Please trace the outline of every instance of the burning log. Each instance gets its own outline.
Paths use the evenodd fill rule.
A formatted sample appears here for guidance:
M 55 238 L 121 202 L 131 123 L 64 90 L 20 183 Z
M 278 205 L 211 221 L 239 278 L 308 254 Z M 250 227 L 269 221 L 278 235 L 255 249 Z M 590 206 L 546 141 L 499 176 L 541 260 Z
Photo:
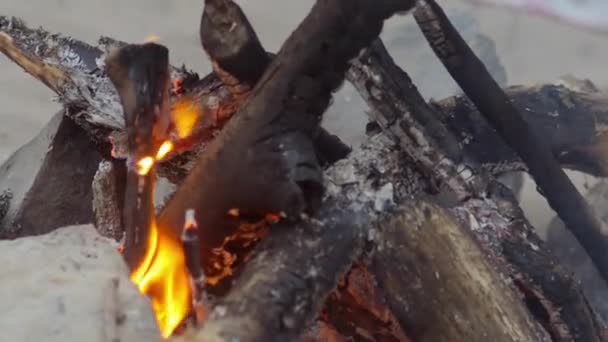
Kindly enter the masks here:
M 5 196 L 4 215 L 0 215 L 0 238 L 15 238 L 24 236 L 44 234 L 62 226 L 93 222 L 92 197 L 90 185 L 101 158 L 95 145 L 91 143 L 85 131 L 62 112 L 55 115 L 38 136 L 14 153 L 0 168 L 0 191 L 11 196 Z
M 5 42 L 28 58 L 19 63 L 28 73 L 36 73 L 27 66 L 38 60 L 61 70 L 74 81 L 58 91 L 59 101 L 71 110 L 65 112 L 92 137 L 97 145 L 102 145 L 113 139 L 118 140 L 117 144 L 126 139 L 119 97 L 107 76 L 97 65 L 95 61 L 103 57 L 104 51 L 125 44 L 106 37 L 101 38 L 97 47 L 57 34 L 51 34 L 41 29 L 30 29 L 21 21 L 0 16 L 0 29 L 10 35 L 11 39 Z M 560 155 L 560 162 L 570 168 L 603 176 L 608 174 L 606 154 L 602 153 L 603 140 L 600 127 L 594 123 L 608 122 L 608 110 L 605 94 L 590 95 L 588 91 L 575 91 L 555 85 L 545 85 L 532 87 L 510 87 L 507 91 L 519 108 L 529 108 L 533 111 L 522 110 L 522 114 L 533 127 L 552 134 L 544 134 L 556 155 Z M 235 100 L 226 85 L 213 73 L 199 80 L 195 75 L 183 69 L 172 68 L 172 81 L 180 84 L 179 91 L 172 95 L 173 114 L 187 118 L 182 122 L 185 138 L 175 145 L 175 150 L 184 152 L 170 154 L 166 160 L 159 164 L 159 174 L 178 184 L 186 177 L 200 152 L 213 137 L 213 132 L 220 128 L 237 109 Z M 514 162 L 513 155 L 503 141 L 492 135 L 492 144 L 483 143 L 488 136 L 484 132 L 493 133 L 492 129 L 484 123 L 465 125 L 467 117 L 479 117 L 473 106 L 462 98 L 439 101 L 444 121 L 463 118 L 465 123 L 458 125 L 458 136 L 473 138 L 469 148 L 474 158 L 484 163 L 485 168 L 501 173 L 510 170 L 524 168 L 522 163 Z M 321 131 L 314 146 L 325 146 L 323 136 L 336 138 Z M 550 110 L 544 111 L 543 107 L 556 109 L 560 116 L 538 115 L 542 113 L 554 113 Z M 336 157 L 344 154 L 347 149 L 337 148 Z M 590 124 L 579 125 L 579 117 Z M 95 94 L 90 94 L 89 87 L 96 90 Z M 487 146 L 494 146 L 493 151 L 487 151 Z M 58 46 L 54 50 L 48 46 Z M 481 145 L 486 148 L 474 148 Z
M 146 251 L 149 234 L 154 216 L 154 184 L 156 175 L 154 169 L 155 158 L 163 141 L 167 140 L 170 123 L 167 98 L 169 93 L 168 50 L 164 47 L 151 43 L 139 46 L 131 45 L 118 49 L 107 57 L 106 62 L 108 74 L 119 93 L 124 110 L 128 143 L 127 175 L 124 205 L 125 257 L 132 269 L 141 263 Z
M 365 2 L 346 5 L 343 1 L 318 2 L 307 18 L 287 41 L 254 90 L 252 95 L 233 119 L 228 122 L 218 137 L 213 140 L 159 217 L 159 225 L 177 234 L 183 226 L 183 212 L 186 207 L 193 206 L 200 229 L 203 260 L 211 260 L 211 248 L 220 246 L 225 236 L 234 231 L 227 213 L 235 207 L 245 214 L 283 213 L 294 219 L 304 211 L 311 212 L 318 208 L 322 193 L 321 172 L 312 144 L 312 137 L 317 134 L 321 116 L 327 107 L 333 91 L 343 79 L 348 60 L 379 33 L 384 19 L 396 11 L 409 9 L 414 4 L 402 1 L 374 4 L 373 9 Z M 345 43 L 343 34 L 337 33 L 346 30 L 352 33 Z M 303 49 L 300 43 L 303 40 L 309 42 Z M 342 19 L 349 24 L 344 27 Z
M 592 209 L 585 201 L 564 172 L 553 155 L 549 145 L 535 134 L 506 95 L 493 79 L 481 62 L 455 29 L 439 5 L 433 0 L 425 0 L 416 9 L 414 17 L 430 45 L 451 75 L 484 116 L 511 148 L 513 148 L 526 164 L 530 173 L 551 206 L 583 245 L 595 264 L 603 278 L 608 282 L 608 258 L 605 251 L 608 250 L 608 239 L 605 228 Z

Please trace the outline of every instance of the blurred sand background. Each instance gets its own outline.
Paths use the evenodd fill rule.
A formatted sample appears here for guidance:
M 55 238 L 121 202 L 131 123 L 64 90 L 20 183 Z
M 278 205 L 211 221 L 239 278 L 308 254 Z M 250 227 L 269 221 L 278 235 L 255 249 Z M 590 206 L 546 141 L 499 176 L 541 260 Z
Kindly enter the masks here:
M 198 27 L 203 0 L 0 0 L 0 15 L 22 17 L 30 26 L 42 26 L 50 31 L 60 32 L 93 44 L 101 34 L 131 42 L 142 42 L 146 36 L 153 34 L 161 37 L 159 42 L 170 47 L 172 64 L 184 64 L 203 75 L 210 71 L 210 66 L 201 50 L 198 38 Z M 502 64 L 506 70 L 509 84 L 526 84 L 552 81 L 565 74 L 588 78 L 601 87 L 608 85 L 608 37 L 584 31 L 555 22 L 522 14 L 491 8 L 474 8 L 460 1 L 442 1 L 451 16 L 458 17 L 457 24 L 466 32 L 482 32 L 494 41 Z M 52 100 L 52 93 L 4 57 L 0 55 L 0 162 L 4 161 L 14 150 L 31 139 L 59 108 Z M 457 88 L 424 42 L 411 17 L 392 18 L 386 25 L 383 37 L 395 59 L 408 71 L 426 97 L 440 98 L 456 93 Z M 267 50 L 276 51 L 313 4 L 313 0 L 239 0 L 256 29 Z M 330 111 L 326 117 L 326 126 L 351 144 L 356 144 L 363 136 L 365 105 L 347 84 L 337 95 Z M 535 226 L 544 227 L 553 216 L 542 199 L 535 192 L 535 187 L 528 181 L 523 197 L 523 206 Z M 575 180 L 584 187 L 585 177 L 578 175 Z

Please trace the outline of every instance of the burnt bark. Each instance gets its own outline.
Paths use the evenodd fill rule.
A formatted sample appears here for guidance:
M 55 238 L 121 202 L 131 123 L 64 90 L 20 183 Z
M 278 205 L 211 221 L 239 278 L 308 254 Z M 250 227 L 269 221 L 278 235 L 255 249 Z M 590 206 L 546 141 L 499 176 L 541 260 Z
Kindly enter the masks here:
M 183 211 L 190 206 L 195 209 L 200 228 L 203 259 L 209 261 L 212 247 L 217 247 L 234 228 L 227 212 L 235 207 L 243 214 L 283 213 L 292 219 L 304 212 L 312 212 L 319 206 L 322 193 L 321 170 L 312 145 L 312 138 L 317 134 L 321 117 L 329 104 L 332 92 L 342 83 L 350 59 L 379 34 L 384 20 L 396 11 L 409 9 L 414 4 L 407 1 L 385 1 L 371 5 L 365 1 L 347 2 L 336 0 L 316 3 L 307 17 L 286 42 L 253 91 L 250 97 L 233 119 L 228 122 L 217 138 L 213 140 L 159 217 L 159 227 L 176 233 L 183 225 Z
M 549 204 L 556 212 L 581 243 L 591 257 L 603 278 L 608 282 L 608 232 L 596 214 L 573 185 L 553 155 L 549 145 L 533 131 L 507 96 L 496 83 L 484 66 L 451 23 L 439 5 L 433 0 L 425 0 L 417 7 L 414 16 L 420 28 L 438 57 L 455 80 L 483 115 L 505 141 L 521 157 Z
M 200 26 L 200 38 L 203 48 L 212 62 L 214 72 L 228 88 L 237 103 L 241 103 L 246 99 L 257 82 L 270 64 L 274 55 L 265 51 L 249 21 L 239 6 L 231 0 L 207 0 L 205 4 Z M 331 134 L 321 127 L 313 137 L 313 143 L 320 164 L 324 166 L 331 165 L 336 161 L 345 157 L 351 150 L 336 136 Z

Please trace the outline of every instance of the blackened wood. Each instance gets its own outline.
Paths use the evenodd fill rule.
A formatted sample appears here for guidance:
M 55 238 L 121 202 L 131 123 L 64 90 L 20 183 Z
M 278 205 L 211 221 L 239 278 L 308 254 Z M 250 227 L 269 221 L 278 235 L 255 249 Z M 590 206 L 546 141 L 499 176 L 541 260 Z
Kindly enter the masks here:
M 91 223 L 94 219 L 92 207 L 92 198 L 91 183 L 101 158 L 95 146 L 90 140 L 85 130 L 59 111 L 35 138 L 11 155 L 0 167 L 0 193 L 5 194 L 4 214 L 0 221 L 0 238 L 16 238 L 26 236 L 44 234 L 64 226 Z
M 430 141 L 423 145 L 427 150 L 411 152 L 407 144 L 404 149 L 409 159 L 415 163 L 417 169 L 426 175 L 433 175 L 433 164 L 418 155 L 442 155 L 446 156 L 444 142 L 456 140 L 460 143 L 453 146 L 468 167 L 465 171 L 469 174 L 471 184 L 479 186 L 469 187 L 466 196 L 460 196 L 461 201 L 454 201 L 441 195 L 441 200 L 450 206 L 464 218 L 463 225 L 470 226 L 478 240 L 482 242 L 485 250 L 496 265 L 510 270 L 510 277 L 518 279 L 521 289 L 527 289 L 526 293 L 535 295 L 538 302 L 543 301 L 551 312 L 551 321 L 546 323 L 546 328 L 554 336 L 598 336 L 599 329 L 575 317 L 587 317 L 589 311 L 587 300 L 578 288 L 577 284 L 571 282 L 569 274 L 552 272 L 553 282 L 538 281 L 537 269 L 528 268 L 524 265 L 507 260 L 501 247 L 507 240 L 525 249 L 535 245 L 542 253 L 547 254 L 545 246 L 539 241 L 513 196 L 505 188 L 495 181 L 482 179 L 483 172 L 475 154 L 466 148 L 467 130 L 468 126 L 457 130 L 449 123 L 452 116 L 449 111 L 443 112 L 444 106 L 437 106 L 433 108 L 426 104 L 405 72 L 399 68 L 381 45 L 381 42 L 376 42 L 355 60 L 348 77 L 373 109 L 373 115 L 393 139 L 402 146 L 410 139 L 409 135 L 421 126 L 426 130 L 447 124 L 450 129 L 442 134 L 452 135 L 452 139 L 440 139 L 441 135 L 425 134 L 418 141 Z M 554 305 L 544 291 L 555 293 L 556 287 L 565 293 L 576 293 L 569 305 L 560 306 L 561 314 L 556 314 L 554 308 L 564 302 L 558 301 Z M 534 260 L 535 264 L 544 265 L 546 269 L 554 269 L 555 260 L 548 258 Z M 422 125 L 415 115 L 409 114 L 417 110 L 428 115 L 423 119 L 427 121 L 434 120 L 433 125 Z M 450 185 L 440 174 L 438 181 Z M 537 99 L 543 93 L 535 93 L 532 99 Z M 440 151 L 434 151 L 428 147 L 434 147 Z
M 236 103 L 243 102 L 271 62 L 273 55 L 265 51 L 249 21 L 238 4 L 231 0 L 207 0 L 205 4 L 200 26 L 200 38 L 203 48 L 211 60 L 215 73 L 234 95 Z M 315 149 L 320 163 L 325 166 L 343 158 L 350 152 L 350 148 L 346 145 L 336 136 L 331 134 L 321 127 L 318 134 L 313 137 Z
M 215 72 L 236 96 L 245 95 L 253 88 L 271 62 L 270 56 L 266 53 L 250 23 L 240 7 L 231 0 L 206 0 L 200 26 L 200 38 L 202 46 L 210 58 Z
M 489 260 L 468 229 L 459 225 L 445 210 L 425 202 L 407 203 L 394 215 L 378 224 L 378 245 L 373 254 L 370 270 L 377 278 L 377 284 L 387 303 L 413 341 L 551 341 L 547 333 L 540 329 L 515 290 L 509 286 Z
M 396 140 L 409 158 L 423 174 L 431 178 L 434 186 L 450 191 L 460 200 L 465 200 L 483 188 L 484 184 L 474 184 L 479 181 L 474 173 L 476 166 L 471 160 L 467 165 L 453 132 L 448 131 L 438 117 L 438 113 L 426 103 L 407 73 L 397 66 L 380 40 L 376 40 L 355 59 L 351 63 L 351 67 L 347 75 L 350 81 L 373 110 L 369 112 L 370 118 L 375 121 Z
M 607 122 L 608 108 L 607 94 L 580 88 L 573 84 L 560 82 L 555 84 L 546 84 L 530 86 L 514 86 L 505 88 L 504 91 L 518 109 L 527 123 L 537 135 L 542 137 L 549 144 L 553 154 L 564 167 L 584 172 L 599 177 L 608 176 L 608 154 L 607 145 L 608 137 L 602 128 Z M 484 168 L 495 174 L 517 170 L 526 170 L 526 166 L 515 152 L 497 135 L 495 130 L 479 112 L 471 101 L 464 96 L 454 96 L 434 103 L 441 115 L 441 119 L 452 131 L 457 133 L 464 151 L 482 164 Z
M 253 257 L 246 265 L 244 270 L 237 278 L 233 287 L 226 297 L 220 299 L 206 322 L 193 341 L 294 341 L 301 333 L 317 316 L 330 292 L 337 286 L 340 278 L 360 255 L 363 241 L 363 229 L 356 213 L 342 209 L 344 205 L 330 200 L 325 203 L 318 216 L 318 220 L 303 221 L 288 227 L 281 224 L 273 228 L 273 232 L 259 244 Z
M 152 158 L 153 164 L 159 147 L 168 136 L 170 121 L 168 109 L 169 83 L 169 61 L 168 51 L 165 47 L 152 43 L 141 45 L 127 45 L 112 52 L 106 59 L 107 72 L 120 97 L 124 112 L 128 144 L 127 172 L 123 216 L 125 236 L 124 249 L 124 256 L 131 268 L 138 266 L 141 259 L 145 254 L 148 245 L 147 240 L 155 218 L 154 203 L 154 184 L 156 175 L 154 165 L 145 173 L 139 172 L 137 163 L 145 158 Z
M 245 104 L 212 142 L 159 217 L 159 226 L 177 234 L 183 225 L 183 209 L 190 207 L 195 209 L 200 228 L 203 256 L 207 255 L 234 229 L 226 212 L 236 207 L 243 214 L 285 213 L 290 219 L 304 211 L 313 212 L 319 204 L 323 190 L 320 167 L 311 140 L 317 134 L 321 117 L 329 104 L 332 93 L 344 79 L 348 61 L 379 34 L 384 20 L 395 12 L 411 8 L 412 2 L 387 0 L 372 4 L 366 1 L 331 0 L 318 2 L 303 22 L 289 38 L 252 92 Z
M 536 135 L 523 118 L 519 111 L 492 78 L 482 63 L 453 26 L 439 5 L 433 0 L 425 0 L 420 3 L 414 14 L 416 21 L 436 54 L 450 73 L 466 94 L 503 139 L 521 157 L 549 204 L 566 224 L 589 254 L 604 279 L 608 282 L 608 231 L 571 182 L 553 155 L 549 146 L 545 140 Z
M 60 102 L 71 109 L 66 113 L 83 127 L 98 145 L 108 141 L 108 137 L 116 135 L 124 137 L 123 147 L 126 151 L 126 137 L 119 98 L 107 76 L 96 64 L 109 46 L 123 46 L 127 44 L 105 37 L 100 40 L 99 46 L 93 46 L 69 37 L 29 28 L 21 21 L 0 16 L 0 29 L 10 35 L 15 45 L 31 58 L 38 58 L 47 63 L 52 63 L 66 72 L 73 82 L 58 92 Z M 601 133 L 600 125 L 593 127 L 590 122 L 602 123 L 608 121 L 608 101 L 604 94 L 593 94 L 586 89 L 574 91 L 562 91 L 560 87 L 548 85 L 527 88 L 523 87 L 507 89 L 524 116 L 534 128 L 540 127 L 542 136 L 549 136 L 553 153 L 560 153 L 559 161 L 567 167 L 600 176 L 608 175 L 608 163 L 603 152 L 606 139 Z M 172 183 L 179 184 L 189 172 L 195 159 L 214 135 L 237 110 L 237 101 L 226 85 L 213 72 L 197 81 L 195 75 L 182 69 L 172 68 L 172 80 L 183 82 L 180 92 L 172 95 L 173 104 L 186 102 L 194 104 L 198 118 L 192 135 L 176 144 L 176 149 L 184 151 L 173 155 L 159 165 L 159 174 L 169 179 Z M 464 114 L 447 117 L 448 126 L 454 124 L 460 132 L 459 141 L 472 141 L 463 147 L 483 164 L 486 169 L 499 173 L 516 169 L 521 170 L 524 166 L 484 122 L 478 123 L 476 118 L 470 125 L 466 113 L 474 112 L 474 105 L 458 97 L 455 104 L 451 100 L 440 101 L 445 113 Z M 557 109 L 560 116 L 552 116 L 553 110 L 543 111 L 543 105 L 550 109 Z M 89 88 L 96 89 L 93 97 L 89 96 Z M 496 146 L 496 151 L 488 150 L 487 146 Z M 315 140 L 315 147 L 323 144 Z M 533 109 L 529 113 L 525 108 Z

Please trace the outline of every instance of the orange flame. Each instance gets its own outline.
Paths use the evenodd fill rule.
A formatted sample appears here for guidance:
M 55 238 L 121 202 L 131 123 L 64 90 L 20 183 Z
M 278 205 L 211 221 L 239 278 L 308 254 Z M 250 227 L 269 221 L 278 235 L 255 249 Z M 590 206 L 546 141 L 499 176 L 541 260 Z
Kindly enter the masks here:
M 169 337 L 186 316 L 190 308 L 191 289 L 189 284 L 190 280 L 187 271 L 182 246 L 179 242 L 162 233 L 162 229 L 158 228 L 153 217 L 146 247 L 146 253 L 141 264 L 137 266 L 131 274 L 131 279 L 138 287 L 141 293 L 149 296 L 152 301 L 152 306 L 163 338 Z M 148 174 L 156 162 L 162 158 L 173 149 L 173 144 L 169 141 L 165 141 L 160 147 L 155 158 L 149 157 L 144 157 L 137 162 L 137 172 L 141 175 Z
M 175 123 L 175 130 L 179 138 L 182 139 L 188 137 L 191 133 L 197 121 L 198 117 L 198 110 L 196 104 L 185 101 L 181 101 L 176 103 L 174 107 L 171 112 L 173 122 Z
M 131 274 L 131 279 L 138 287 L 141 293 L 149 296 L 152 300 L 152 306 L 163 337 L 167 339 L 188 314 L 190 307 L 191 290 L 183 252 L 181 244 L 173 239 L 163 235 L 154 222 L 150 228 L 149 238 L 145 257 L 142 262 Z
M 144 39 L 145 44 L 146 43 L 159 41 L 158 40 L 161 38 L 157 35 L 153 34 L 149 35 Z
M 156 156 L 156 160 L 162 160 L 167 154 L 173 150 L 173 143 L 169 141 L 165 141 L 160 147 L 158 151 Z
M 138 161 L 136 165 L 137 167 L 137 173 L 140 175 L 147 175 L 151 169 L 154 164 L 154 158 L 153 158 L 149 156 L 143 158 Z

